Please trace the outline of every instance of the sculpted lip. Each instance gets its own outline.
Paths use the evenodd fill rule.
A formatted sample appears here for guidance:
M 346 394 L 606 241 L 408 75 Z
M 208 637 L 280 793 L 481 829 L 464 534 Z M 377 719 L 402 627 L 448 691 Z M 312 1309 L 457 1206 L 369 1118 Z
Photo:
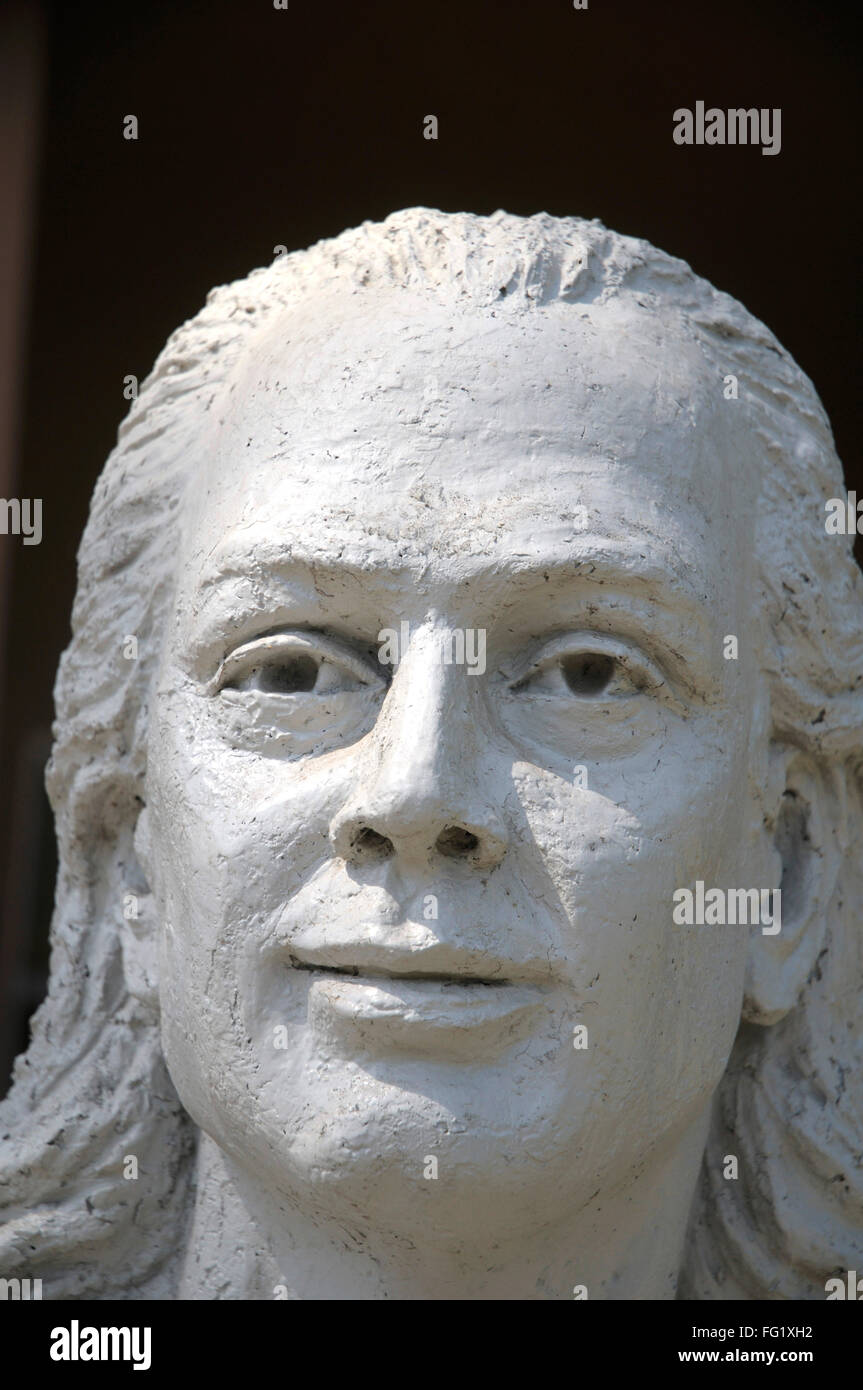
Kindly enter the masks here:
M 552 977 L 548 959 L 505 960 L 481 949 L 470 949 L 439 941 L 418 946 L 405 943 L 406 931 L 388 929 L 388 940 L 381 940 L 379 927 L 356 931 L 356 937 L 325 939 L 317 933 L 318 942 L 306 936 L 302 944 L 296 941 L 289 946 L 288 959 L 291 968 L 339 975 L 348 978 L 374 978 L 458 985 L 464 988 L 487 986 L 508 986 L 550 983 Z
M 469 1041 L 470 1049 L 504 1046 L 524 1034 L 551 981 L 548 961 L 506 961 L 482 951 L 470 950 L 440 942 L 416 948 L 365 940 L 331 942 L 314 948 L 292 946 L 288 960 L 292 970 L 310 974 L 309 1015 L 326 1033 L 347 1027 L 370 1043 L 458 1053 Z

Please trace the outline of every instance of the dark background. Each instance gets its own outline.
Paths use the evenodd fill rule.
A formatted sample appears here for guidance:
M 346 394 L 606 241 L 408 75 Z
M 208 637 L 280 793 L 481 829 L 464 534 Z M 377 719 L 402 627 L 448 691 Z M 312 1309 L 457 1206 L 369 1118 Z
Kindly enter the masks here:
M 92 489 L 125 411 L 123 376 L 145 377 L 170 331 L 201 307 L 208 290 L 270 260 L 279 242 L 292 250 L 413 203 L 454 210 L 591 216 L 681 257 L 766 322 L 814 381 L 831 417 L 849 488 L 863 488 L 859 456 L 860 341 L 856 332 L 860 233 L 858 166 L 860 51 L 854 41 L 855 6 L 797 0 L 588 0 L 588 10 L 574 10 L 571 0 L 292 0 L 283 12 L 264 0 L 28 4 L 21 0 L 0 14 L 7 84 L 0 98 L 0 193 L 12 256 L 10 324 L 1 356 L 9 388 L 4 495 L 43 498 L 43 542 L 37 547 L 0 535 L 0 712 L 0 871 L 4 888 L 0 1092 L 44 986 L 55 865 L 52 824 L 40 778 L 49 746 L 54 668 L 68 638 L 76 553 Z M 764 157 L 758 147 L 679 147 L 672 142 L 672 111 L 702 99 L 709 106 L 782 108 L 782 152 Z M 138 116 L 139 140 L 123 139 L 123 117 Z M 439 140 L 423 139 L 423 117 L 438 116 Z

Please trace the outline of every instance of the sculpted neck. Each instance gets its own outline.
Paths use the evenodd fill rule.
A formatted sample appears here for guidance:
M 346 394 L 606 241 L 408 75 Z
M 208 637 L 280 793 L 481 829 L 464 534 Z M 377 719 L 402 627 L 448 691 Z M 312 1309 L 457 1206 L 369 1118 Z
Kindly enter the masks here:
M 416 1230 L 411 1240 L 378 1230 L 364 1235 L 357 1222 L 350 1227 L 291 1208 L 261 1192 L 206 1135 L 201 1134 L 195 1211 L 178 1296 L 190 1300 L 265 1300 L 282 1299 L 375 1300 L 573 1299 L 575 1286 L 586 1286 L 588 1299 L 672 1299 L 675 1295 L 690 1207 L 706 1140 L 709 1116 L 705 1113 L 663 1154 L 615 1192 L 600 1194 L 568 1220 L 530 1238 L 503 1244 L 491 1231 L 484 1248 L 451 1250 L 435 1244 L 435 1233 Z

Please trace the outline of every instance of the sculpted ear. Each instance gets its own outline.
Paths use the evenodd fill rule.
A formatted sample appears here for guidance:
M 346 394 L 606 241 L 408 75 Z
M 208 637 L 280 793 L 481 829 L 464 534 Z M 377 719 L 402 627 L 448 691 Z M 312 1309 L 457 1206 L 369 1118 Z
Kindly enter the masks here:
M 132 862 L 127 862 L 125 872 L 126 891 L 124 895 L 122 945 L 125 978 L 130 993 L 146 1004 L 154 1008 L 158 1006 L 158 935 L 150 886 L 151 876 L 151 848 L 148 810 L 144 805 L 138 817 L 134 834 Z
M 829 767 L 807 753 L 787 745 L 771 745 L 767 813 L 762 832 L 764 840 L 762 861 L 769 876 L 760 887 L 781 888 L 781 926 L 778 933 L 765 935 L 760 924 L 751 929 L 742 1015 L 745 1021 L 766 1025 L 776 1023 L 792 1009 L 817 963 L 823 943 L 828 905 L 833 893 L 841 860 L 844 818 L 840 781 Z

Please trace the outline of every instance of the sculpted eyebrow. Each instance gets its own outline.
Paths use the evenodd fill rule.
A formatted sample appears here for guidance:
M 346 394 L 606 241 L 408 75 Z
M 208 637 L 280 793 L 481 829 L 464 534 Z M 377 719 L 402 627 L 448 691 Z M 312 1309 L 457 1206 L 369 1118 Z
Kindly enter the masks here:
M 606 587 L 614 592 L 629 591 L 639 600 L 652 600 L 661 608 L 685 613 L 688 619 L 706 636 L 710 630 L 710 613 L 708 596 L 699 592 L 686 570 L 679 562 L 672 568 L 638 553 L 635 565 L 632 554 L 598 549 L 587 554 L 582 552 L 566 560 L 556 556 L 543 563 L 532 560 L 511 576 L 525 586 L 546 583 L 558 590 L 569 583 L 575 588 L 582 585 L 593 593 Z
M 635 547 L 625 547 L 593 540 L 564 555 L 558 547 L 552 552 L 523 551 L 502 545 L 491 552 L 474 554 L 470 577 L 472 583 L 488 577 L 523 578 L 542 577 L 546 571 L 562 578 L 577 575 L 584 577 L 615 578 L 624 582 L 650 582 L 667 585 L 680 583 L 700 602 L 708 600 L 691 585 L 691 565 L 684 556 L 669 552 L 667 564 Z M 200 588 L 205 589 L 230 579 L 275 578 L 279 583 L 301 574 L 313 585 L 316 577 L 345 575 L 355 578 L 386 574 L 410 568 L 402 553 L 394 551 L 393 559 L 402 563 L 371 563 L 362 550 L 364 539 L 358 536 L 351 548 L 355 553 L 352 559 L 347 543 L 341 540 L 338 554 L 306 553 L 295 546 L 288 549 L 272 542 L 256 546 L 247 552 L 230 550 L 211 564 L 201 577 Z M 417 555 L 417 561 L 425 567 L 436 555 Z
M 248 640 L 273 626 L 293 622 L 302 625 L 324 621 L 324 610 L 333 598 L 332 582 L 339 578 L 338 568 L 282 555 L 274 562 L 262 561 L 259 551 L 243 556 L 232 556 L 203 575 L 198 586 L 195 618 L 192 630 L 196 659 L 223 655 L 227 643 Z M 328 611 L 326 619 L 328 626 L 339 629 L 343 626 Z M 341 576 L 352 581 L 356 577 L 345 567 Z
M 710 630 L 708 599 L 692 582 L 691 574 L 682 557 L 672 556 L 668 565 L 636 549 L 610 548 L 595 544 L 566 556 L 511 551 L 473 557 L 474 563 L 459 584 L 460 591 L 486 585 L 496 602 L 515 591 L 547 584 L 557 590 L 569 585 L 595 593 L 607 586 L 610 591 L 630 591 L 635 598 L 653 600 L 662 608 L 678 614 L 682 611 L 705 636 Z M 204 576 L 198 589 L 204 611 L 223 588 L 247 588 L 251 605 L 268 603 L 317 603 L 334 599 L 341 585 L 384 584 L 398 571 L 404 573 L 412 567 L 402 559 L 399 564 L 372 564 L 359 558 L 301 555 L 294 549 L 289 555 L 267 546 L 267 550 L 227 556 L 218 567 Z M 428 575 L 427 558 L 422 556 L 422 567 Z
M 646 558 L 637 568 L 633 565 L 631 556 L 618 557 L 615 552 L 598 551 L 587 554 L 580 554 L 564 559 L 557 556 L 522 567 L 515 571 L 516 576 L 534 579 L 548 577 L 556 582 L 572 579 L 585 579 L 597 584 L 614 583 L 625 587 L 631 584 L 644 588 L 648 587 L 674 594 L 680 584 L 687 601 L 706 602 L 707 596 L 699 595 L 686 574 L 673 570 Z

